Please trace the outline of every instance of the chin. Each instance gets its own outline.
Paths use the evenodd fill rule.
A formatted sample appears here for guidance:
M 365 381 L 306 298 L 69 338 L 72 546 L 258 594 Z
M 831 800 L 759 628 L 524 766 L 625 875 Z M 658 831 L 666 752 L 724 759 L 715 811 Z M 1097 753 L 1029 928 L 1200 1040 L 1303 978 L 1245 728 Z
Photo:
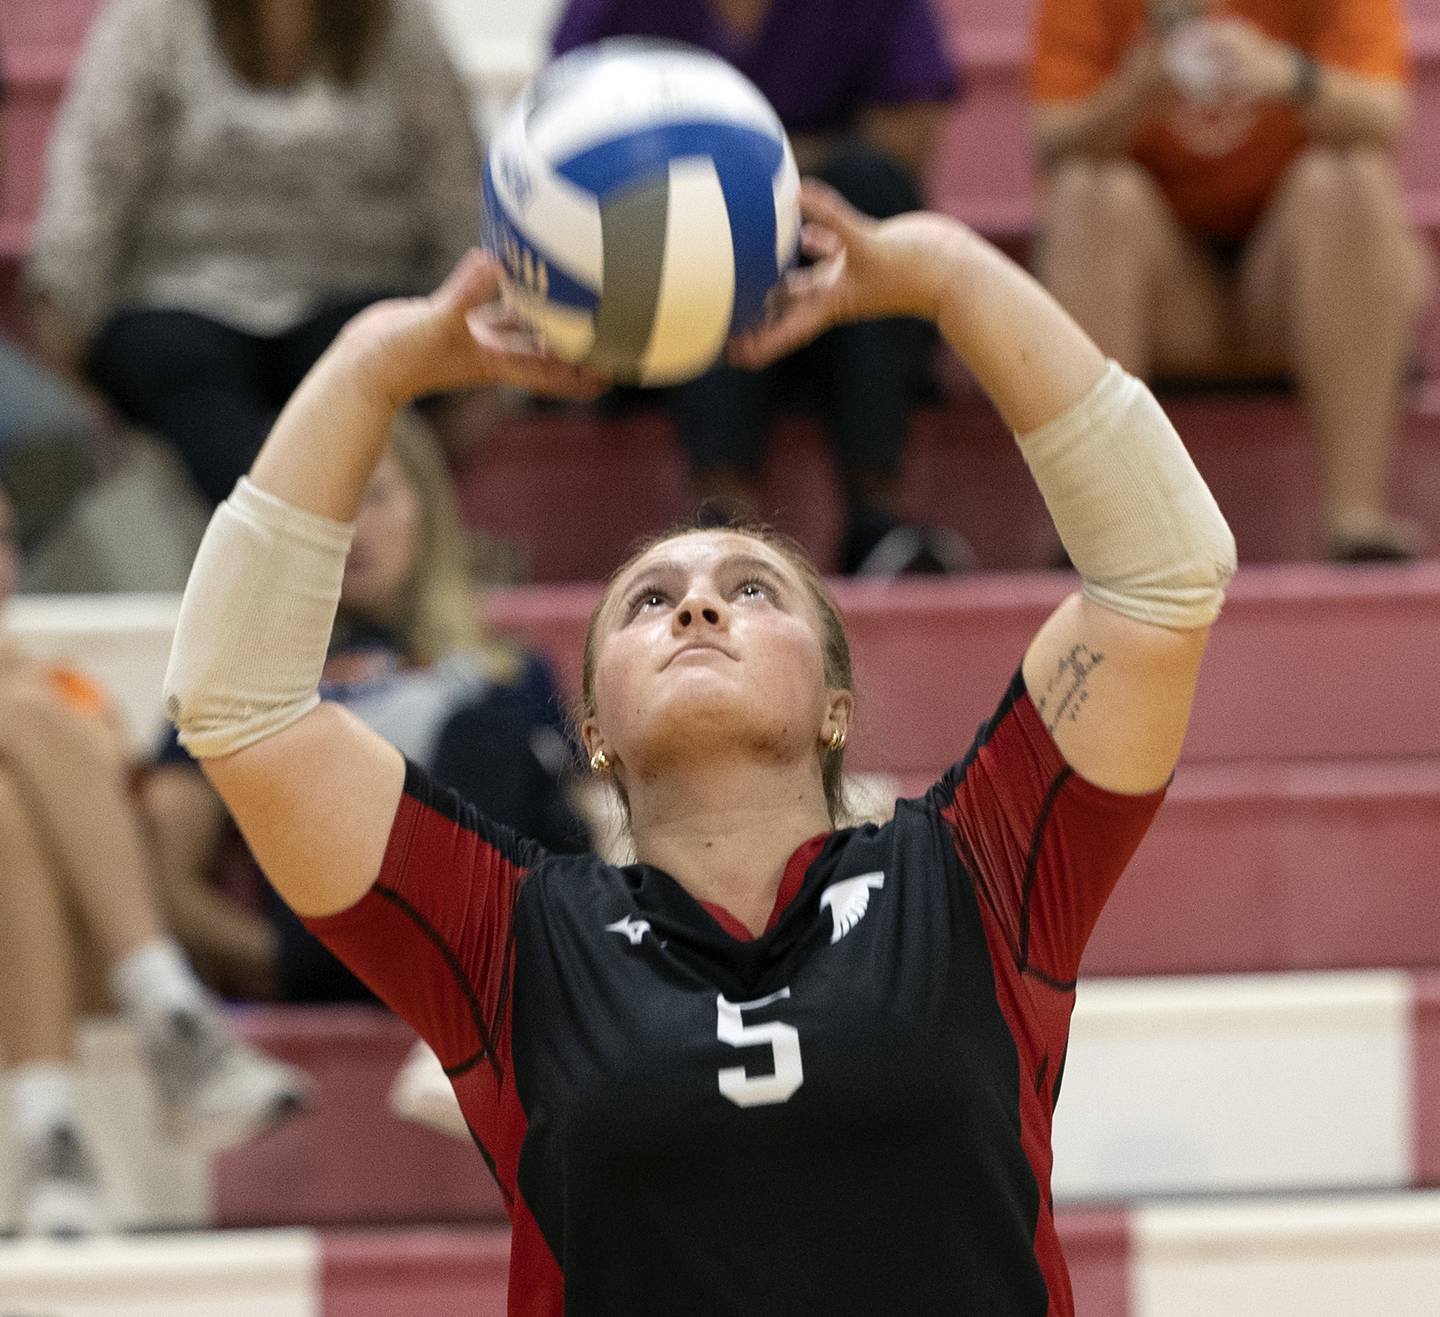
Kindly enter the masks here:
M 767 701 L 762 705 L 753 694 L 721 682 L 696 682 L 668 691 L 650 707 L 643 726 L 636 729 L 629 757 L 657 765 L 698 758 L 711 758 L 721 750 L 744 747 L 750 751 L 773 754 L 791 735 L 783 711 Z

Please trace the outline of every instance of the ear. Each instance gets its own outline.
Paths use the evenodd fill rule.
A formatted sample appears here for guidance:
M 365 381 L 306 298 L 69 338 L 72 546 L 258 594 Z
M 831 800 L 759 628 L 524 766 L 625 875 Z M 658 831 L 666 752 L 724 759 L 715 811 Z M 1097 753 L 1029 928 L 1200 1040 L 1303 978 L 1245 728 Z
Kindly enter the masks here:
M 580 733 L 586 759 L 592 759 L 603 746 L 603 740 L 596 718 L 590 717 L 581 722 Z
M 832 687 L 827 694 L 826 717 L 821 729 L 820 738 L 822 743 L 828 745 L 833 732 L 837 730 L 841 733 L 842 739 L 849 739 L 854 702 L 853 692 Z

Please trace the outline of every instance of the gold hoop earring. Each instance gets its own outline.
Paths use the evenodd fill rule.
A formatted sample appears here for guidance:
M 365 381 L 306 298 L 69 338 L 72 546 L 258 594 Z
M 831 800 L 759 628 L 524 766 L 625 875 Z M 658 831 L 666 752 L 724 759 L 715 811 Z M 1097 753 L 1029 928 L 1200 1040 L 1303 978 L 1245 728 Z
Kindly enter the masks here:
M 842 749 L 847 741 L 844 733 L 840 729 L 836 728 L 832 732 L 831 738 L 829 740 L 828 747 L 831 753 L 836 753 Z
M 598 774 L 607 771 L 610 767 L 610 763 L 604 750 L 602 749 L 595 752 L 590 761 L 590 767 L 592 772 Z

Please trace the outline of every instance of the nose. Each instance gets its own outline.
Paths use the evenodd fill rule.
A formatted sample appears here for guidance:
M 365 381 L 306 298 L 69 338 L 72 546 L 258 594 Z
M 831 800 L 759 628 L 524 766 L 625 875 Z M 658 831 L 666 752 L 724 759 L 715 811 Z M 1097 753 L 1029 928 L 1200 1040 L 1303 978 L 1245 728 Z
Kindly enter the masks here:
M 704 625 L 720 628 L 724 625 L 726 614 L 719 601 L 702 587 L 692 587 L 672 616 L 675 630 L 682 632 Z

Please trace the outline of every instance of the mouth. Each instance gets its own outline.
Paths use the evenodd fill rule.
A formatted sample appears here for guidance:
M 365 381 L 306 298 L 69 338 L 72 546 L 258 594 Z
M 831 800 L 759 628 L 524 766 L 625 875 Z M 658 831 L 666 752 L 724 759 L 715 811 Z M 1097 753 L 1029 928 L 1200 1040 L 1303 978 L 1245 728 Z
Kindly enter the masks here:
M 709 653 L 718 654 L 734 661 L 735 656 L 722 646 L 711 642 L 696 642 L 677 649 L 662 665 L 662 670 L 668 667 L 677 660 L 687 655 Z

